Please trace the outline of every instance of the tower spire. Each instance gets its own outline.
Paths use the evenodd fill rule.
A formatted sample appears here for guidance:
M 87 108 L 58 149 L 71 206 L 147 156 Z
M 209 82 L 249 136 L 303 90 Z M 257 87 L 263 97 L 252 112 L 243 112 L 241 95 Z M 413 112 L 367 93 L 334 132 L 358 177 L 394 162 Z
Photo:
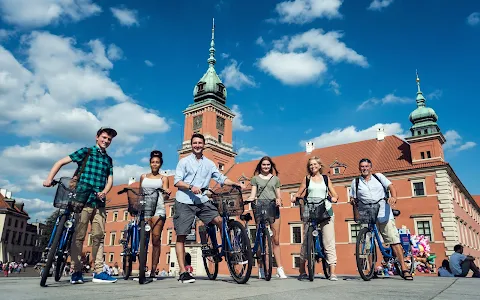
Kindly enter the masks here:
M 416 70 L 416 74 L 417 90 L 418 88 L 416 100 L 417 104 L 417 107 L 425 107 L 425 99 L 421 90 L 420 85 L 420 79 L 418 74 L 418 70 Z
M 208 60 L 208 61 L 209 64 L 212 69 L 216 62 L 215 55 L 215 51 L 214 34 L 215 26 L 214 17 L 212 20 L 212 35 L 210 47 L 209 52 L 210 52 L 210 56 Z

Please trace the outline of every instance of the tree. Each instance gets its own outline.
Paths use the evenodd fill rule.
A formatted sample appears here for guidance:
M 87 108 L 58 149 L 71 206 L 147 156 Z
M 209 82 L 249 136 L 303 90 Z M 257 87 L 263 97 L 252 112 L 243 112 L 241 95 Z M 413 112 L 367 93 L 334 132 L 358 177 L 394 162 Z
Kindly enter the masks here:
M 43 251 L 47 246 L 55 224 L 57 219 L 60 214 L 60 210 L 58 209 L 53 212 L 46 220 L 45 225 L 45 230 L 44 230 L 42 235 L 39 236 L 40 248 Z

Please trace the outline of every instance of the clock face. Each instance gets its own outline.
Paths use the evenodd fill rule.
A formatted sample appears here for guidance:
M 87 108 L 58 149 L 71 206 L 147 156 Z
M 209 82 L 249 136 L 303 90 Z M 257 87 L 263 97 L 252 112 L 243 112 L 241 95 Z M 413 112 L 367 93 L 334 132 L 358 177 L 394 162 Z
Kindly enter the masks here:
M 195 116 L 193 120 L 193 129 L 196 130 L 201 128 L 202 127 L 202 123 L 203 115 L 197 115 L 199 116 Z

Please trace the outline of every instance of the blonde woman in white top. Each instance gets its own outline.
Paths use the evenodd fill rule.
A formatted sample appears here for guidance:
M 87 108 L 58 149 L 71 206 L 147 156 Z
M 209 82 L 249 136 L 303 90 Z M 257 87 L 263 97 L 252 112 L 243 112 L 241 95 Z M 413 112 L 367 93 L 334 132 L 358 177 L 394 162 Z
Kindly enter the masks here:
M 323 165 L 319 157 L 313 156 L 307 162 L 307 176 L 302 182 L 292 202 L 295 202 L 295 198 L 300 198 L 305 192 L 309 192 L 307 199 L 323 199 L 328 194 L 331 198 L 331 202 L 335 204 L 338 200 L 338 196 L 329 177 L 327 177 L 328 181 L 328 188 L 325 184 L 322 174 Z M 330 268 L 330 280 L 336 281 L 337 277 L 335 273 L 336 263 L 337 261 L 335 243 L 335 238 L 334 217 L 332 205 L 330 202 L 325 200 L 325 206 L 331 218 L 319 224 L 322 234 L 322 240 L 326 255 L 326 261 Z M 305 244 L 306 238 L 304 237 L 300 255 L 300 265 L 299 269 L 300 275 L 298 279 L 301 280 L 308 278 L 308 277 L 305 271 Z M 304 223 L 304 232 L 308 232 L 306 226 Z M 308 178 L 309 180 L 308 191 L 306 182 Z
M 159 196 L 155 213 L 153 217 L 148 219 L 152 234 L 151 238 L 153 247 L 152 252 L 152 265 L 150 277 L 155 277 L 155 271 L 159 262 L 161 241 L 161 236 L 166 218 L 166 214 L 163 194 L 160 194 Z M 168 178 L 159 173 L 160 169 L 163 164 L 162 152 L 155 150 L 151 152 L 150 161 L 151 173 L 141 175 L 140 180 L 140 186 L 144 188 L 163 188 L 167 193 L 165 197 L 167 200 L 170 193 Z

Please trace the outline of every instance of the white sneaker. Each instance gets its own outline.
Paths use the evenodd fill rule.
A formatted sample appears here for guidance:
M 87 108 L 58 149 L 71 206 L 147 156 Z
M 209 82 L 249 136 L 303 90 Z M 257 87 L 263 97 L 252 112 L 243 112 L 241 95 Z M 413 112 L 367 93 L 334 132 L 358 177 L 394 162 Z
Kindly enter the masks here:
M 284 271 L 283 267 L 278 267 L 277 270 L 277 277 L 281 278 L 282 279 L 286 279 L 287 277 L 284 272 Z
M 265 277 L 264 270 L 261 268 L 259 268 L 258 277 L 260 279 L 265 279 Z

